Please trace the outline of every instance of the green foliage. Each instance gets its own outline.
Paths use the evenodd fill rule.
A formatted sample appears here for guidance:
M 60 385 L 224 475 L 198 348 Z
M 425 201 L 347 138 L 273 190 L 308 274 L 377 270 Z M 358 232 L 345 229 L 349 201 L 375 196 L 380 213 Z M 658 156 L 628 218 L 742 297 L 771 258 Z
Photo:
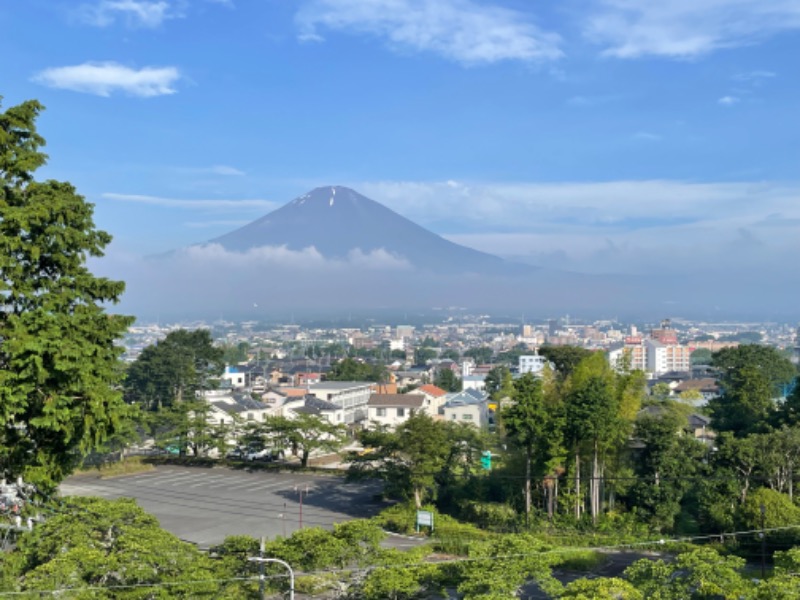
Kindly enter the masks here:
M 793 364 L 776 349 L 772 347 L 753 344 L 749 344 L 731 348 L 725 348 L 713 354 L 712 365 L 720 370 L 722 377 L 722 386 L 725 388 L 737 385 L 734 379 L 735 375 L 746 368 L 755 369 L 765 378 L 770 389 L 771 398 L 782 396 L 784 387 L 792 382 L 797 375 L 797 370 Z
M 678 600 L 719 598 L 733 600 L 745 597 L 752 591 L 753 584 L 741 574 L 745 562 L 742 558 L 730 556 L 722 556 L 712 549 L 707 547 L 681 554 L 672 561 L 642 559 L 635 563 L 624 572 L 626 576 L 633 586 L 643 594 L 645 598 L 656 600 Z
M 768 430 L 775 408 L 775 388 L 771 385 L 765 370 L 753 365 L 747 365 L 733 369 L 725 374 L 722 395 L 711 400 L 708 405 L 712 418 L 712 427 L 719 432 L 729 431 L 738 437 L 751 433 Z
M 636 454 L 633 463 L 638 478 L 630 493 L 632 503 L 642 515 L 646 515 L 651 526 L 658 530 L 672 530 L 685 495 L 692 488 L 692 479 L 698 472 L 698 468 L 708 449 L 703 444 L 689 437 L 677 435 L 686 427 L 685 417 L 679 412 L 665 410 L 661 414 L 641 417 L 636 423 L 634 437 L 644 446 Z
M 301 413 L 292 418 L 282 417 L 271 417 L 262 424 L 257 424 L 258 430 L 257 435 L 261 435 L 263 447 L 290 448 L 301 457 L 301 466 L 305 468 L 312 453 L 321 451 L 331 453 L 340 449 L 346 440 L 346 428 L 342 425 L 330 423 L 327 419 L 316 415 Z
M 490 363 L 493 355 L 493 351 L 492 348 L 485 346 L 475 348 L 471 348 L 462 353 L 466 357 L 473 358 L 476 364 L 486 364 Z
M 742 344 L 758 344 L 763 340 L 763 336 L 760 332 L 754 331 L 745 331 L 719 337 L 719 341 L 726 342 L 738 342 Z
M 436 588 L 439 575 L 439 566 L 432 564 L 416 564 L 407 554 L 395 550 L 384 552 L 378 566 L 369 572 L 359 587 L 359 595 L 366 600 L 407 600 L 420 597 L 424 592 Z
M 415 364 L 420 365 L 425 365 L 429 361 L 435 359 L 437 356 L 437 352 L 433 348 L 425 346 L 421 346 L 414 349 Z
M 217 578 L 212 562 L 193 546 L 159 528 L 157 521 L 128 499 L 106 500 L 95 498 L 72 498 L 67 508 L 20 538 L 16 548 L 6 559 L 4 569 L 15 583 L 15 591 L 69 589 L 78 590 L 85 588 L 156 584 L 171 584 L 167 587 L 122 588 L 106 592 L 88 592 L 70 597 L 130 599 L 217 598 L 222 597 L 220 585 L 212 580 Z
M 713 354 L 711 350 L 706 348 L 698 348 L 692 352 L 690 359 L 692 365 L 711 365 L 713 358 Z
M 99 447 L 123 427 L 130 414 L 116 388 L 122 376 L 118 360 L 122 349 L 116 345 L 133 319 L 105 313 L 104 304 L 117 302 L 124 289 L 124 283 L 94 276 L 86 266 L 87 257 L 100 257 L 112 237 L 94 227 L 92 206 L 68 183 L 54 181 L 36 182 L 32 173 L 46 162 L 46 156 L 38 150 L 45 140 L 36 132 L 35 121 L 43 107 L 37 101 L 27 101 L 0 114 L 0 336 L 0 462 L 1 475 L 12 478 L 20 476 L 46 490 L 55 486 L 79 463 L 81 455 Z
M 351 358 L 347 358 L 333 363 L 330 370 L 326 375 L 326 379 L 330 381 L 361 381 L 376 382 L 385 381 L 387 376 L 386 366 L 379 364 L 372 364 Z
M 220 346 L 222 350 L 224 362 L 229 365 L 235 365 L 246 362 L 248 359 L 248 352 L 250 349 L 250 343 L 243 341 L 236 344 L 224 344 Z
M 180 329 L 171 332 L 162 340 L 153 345 L 146 347 L 135 361 L 130 365 L 125 382 L 125 397 L 128 402 L 137 404 L 148 410 L 155 411 L 181 402 L 195 400 L 198 391 L 209 389 L 214 385 L 214 378 L 222 374 L 224 369 L 223 350 L 214 345 L 209 331 L 203 329 L 191 331 Z
M 457 362 L 461 357 L 460 353 L 454 349 L 449 348 L 442 351 L 439 356 L 440 359 L 447 359 L 452 361 Z
M 619 578 L 599 578 L 595 579 L 579 579 L 568 584 L 563 593 L 558 597 L 576 600 L 595 600 L 602 599 L 625 600 L 644 600 L 645 596 L 632 585 L 628 582 Z
M 433 383 L 438 387 L 448 392 L 458 392 L 462 390 L 463 384 L 462 380 L 449 368 L 438 368 L 436 372 Z
M 764 513 L 763 526 L 767 528 L 776 528 L 800 524 L 800 507 L 795 506 L 788 495 L 767 488 L 760 488 L 750 493 L 740 509 L 739 518 L 741 526 L 749 531 L 762 528 L 762 521 L 761 506 L 764 505 Z
M 511 397 L 513 394 L 513 379 L 510 371 L 507 366 L 501 365 L 490 370 L 485 379 L 485 392 L 494 400 L 499 400 L 505 397 Z
M 575 370 L 579 363 L 591 355 L 592 351 L 581 347 L 571 346 L 556 346 L 546 345 L 539 348 L 539 353 L 554 365 L 556 371 L 562 379 L 569 377 Z
M 472 560 L 459 564 L 460 581 L 457 590 L 467 600 L 497 600 L 515 597 L 522 584 L 531 579 L 535 580 L 547 594 L 556 595 L 562 591 L 562 585 L 552 576 L 551 567 L 557 559 L 554 554 L 546 553 L 547 547 L 534 537 L 527 535 L 510 534 L 492 538 L 486 541 L 471 544 L 468 555 Z

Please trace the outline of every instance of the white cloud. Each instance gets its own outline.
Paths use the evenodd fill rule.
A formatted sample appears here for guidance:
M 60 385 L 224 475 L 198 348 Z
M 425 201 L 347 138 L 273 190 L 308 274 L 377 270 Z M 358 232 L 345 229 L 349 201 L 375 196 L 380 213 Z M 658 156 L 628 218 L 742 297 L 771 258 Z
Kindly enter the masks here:
M 752 83 L 757 84 L 764 80 L 771 79 L 777 76 L 777 73 L 771 71 L 759 70 L 754 71 L 744 72 L 735 74 L 732 78 L 735 81 Z
M 441 223 L 447 225 L 446 238 L 494 254 L 528 257 L 531 262 L 580 271 L 601 272 L 614 271 L 636 273 L 683 269 L 693 273 L 705 265 L 718 264 L 735 269 L 736 263 L 749 264 L 764 260 L 764 256 L 784 256 L 797 244 L 793 235 L 800 220 L 800 184 L 787 185 L 746 182 L 722 182 L 700 183 L 664 180 L 634 181 L 497 184 L 493 183 L 433 182 L 373 182 L 353 184 L 356 189 L 413 220 L 442 233 Z M 765 247 L 757 252 L 743 246 L 740 230 L 753 233 L 756 238 L 765 240 Z
M 240 200 L 222 199 L 179 199 L 159 197 L 155 196 L 112 193 L 105 193 L 100 196 L 105 199 L 118 201 L 138 203 L 169 208 L 177 208 L 191 210 L 230 210 L 234 211 L 243 210 L 273 210 L 280 205 L 272 201 L 260 199 L 244 199 Z
M 244 176 L 245 172 L 236 168 L 230 166 L 224 165 L 213 165 L 209 170 L 212 174 L 227 176 Z
M 81 6 L 79 10 L 79 17 L 88 24 L 100 27 L 107 27 L 120 20 L 124 21 L 128 26 L 134 27 L 157 28 L 166 20 L 183 16 L 180 10 L 166 1 L 130 0 L 103 0 L 93 5 L 86 4 Z
M 176 252 L 177 259 L 207 266 L 214 264 L 234 268 L 257 267 L 277 267 L 283 269 L 322 269 L 326 270 L 355 268 L 359 270 L 411 270 L 411 265 L 405 258 L 394 255 L 381 248 L 367 252 L 357 249 L 351 250 L 346 259 L 327 259 L 313 246 L 298 250 L 291 250 L 284 245 L 255 247 L 245 252 L 229 251 L 219 244 L 207 244 L 187 247 Z
M 300 31 L 299 39 L 319 41 L 323 39 L 320 33 L 322 29 L 369 35 L 385 38 L 389 46 L 399 51 L 433 52 L 460 63 L 468 65 L 493 63 L 506 60 L 537 61 L 551 61 L 561 57 L 560 38 L 557 34 L 541 30 L 527 14 L 470 0 L 307 0 L 296 16 Z
M 589 39 L 605 47 L 603 54 L 620 58 L 633 58 L 650 55 L 684 58 L 696 57 L 716 50 L 750 44 L 783 31 L 800 29 L 800 4 L 795 0 L 597 0 L 585 24 L 585 33 Z
M 732 106 L 740 102 L 740 98 L 733 96 L 727 95 L 718 99 L 718 104 L 725 106 Z
M 151 97 L 176 93 L 175 84 L 181 77 L 179 70 L 175 67 L 146 67 L 135 69 L 112 62 L 88 62 L 80 65 L 48 68 L 33 76 L 32 81 L 50 87 L 64 89 L 106 97 L 118 91 L 134 96 L 143 97 Z

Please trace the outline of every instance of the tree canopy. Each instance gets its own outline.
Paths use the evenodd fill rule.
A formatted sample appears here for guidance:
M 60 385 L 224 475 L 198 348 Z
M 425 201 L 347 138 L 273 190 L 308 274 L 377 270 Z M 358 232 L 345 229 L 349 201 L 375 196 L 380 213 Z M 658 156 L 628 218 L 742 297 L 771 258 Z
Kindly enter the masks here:
M 38 150 L 46 142 L 37 132 L 35 122 L 43 107 L 37 101 L 28 101 L 0 113 L 0 321 L 0 470 L 4 477 L 22 476 L 27 480 L 48 489 L 67 476 L 83 454 L 95 448 L 120 428 L 130 413 L 116 387 L 121 378 L 119 359 L 122 349 L 116 344 L 131 323 L 133 318 L 105 313 L 104 304 L 118 302 L 125 284 L 93 275 L 86 265 L 87 257 L 100 257 L 112 237 L 94 227 L 93 208 L 69 183 L 50 180 L 41 182 L 34 181 L 34 170 L 46 163 L 47 156 Z
M 372 364 L 348 357 L 342 360 L 335 362 L 326 376 L 326 379 L 330 381 L 360 381 L 379 382 L 385 380 L 387 371 L 385 366 L 381 364 Z
M 127 401 L 138 404 L 149 410 L 157 410 L 184 401 L 194 400 L 198 391 L 209 389 L 216 378 L 222 373 L 224 368 L 223 349 L 215 346 L 208 330 L 201 329 L 192 331 L 179 329 L 169 333 L 165 339 L 145 348 L 137 359 L 130 365 L 125 382 L 125 395 Z

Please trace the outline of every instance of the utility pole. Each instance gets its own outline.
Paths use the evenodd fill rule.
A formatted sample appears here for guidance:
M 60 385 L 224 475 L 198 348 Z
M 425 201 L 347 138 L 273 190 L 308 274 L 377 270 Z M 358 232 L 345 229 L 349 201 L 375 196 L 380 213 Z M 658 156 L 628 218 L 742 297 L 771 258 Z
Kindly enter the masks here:
M 299 529 L 303 529 L 303 496 L 309 494 L 309 489 L 307 485 L 306 485 L 304 490 L 295 485 L 295 490 L 299 495 Z

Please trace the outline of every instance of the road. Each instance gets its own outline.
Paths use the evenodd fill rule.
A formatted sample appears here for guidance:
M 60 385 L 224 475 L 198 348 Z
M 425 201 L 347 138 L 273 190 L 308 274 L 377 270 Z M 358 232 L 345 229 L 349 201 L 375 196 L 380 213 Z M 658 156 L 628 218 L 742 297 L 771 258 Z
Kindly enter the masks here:
M 374 501 L 373 497 L 381 490 L 378 483 L 344 483 L 340 477 L 320 475 L 237 470 L 221 467 L 209 469 L 163 466 L 149 472 L 107 479 L 83 475 L 70 478 L 61 485 L 61 495 L 98 496 L 104 498 L 130 497 L 135 499 L 147 511 L 158 518 L 162 527 L 185 540 L 206 548 L 220 542 L 228 535 L 246 534 L 251 536 L 273 538 L 279 535 L 289 535 L 301 526 L 319 526 L 330 528 L 334 523 L 373 515 L 386 505 Z

